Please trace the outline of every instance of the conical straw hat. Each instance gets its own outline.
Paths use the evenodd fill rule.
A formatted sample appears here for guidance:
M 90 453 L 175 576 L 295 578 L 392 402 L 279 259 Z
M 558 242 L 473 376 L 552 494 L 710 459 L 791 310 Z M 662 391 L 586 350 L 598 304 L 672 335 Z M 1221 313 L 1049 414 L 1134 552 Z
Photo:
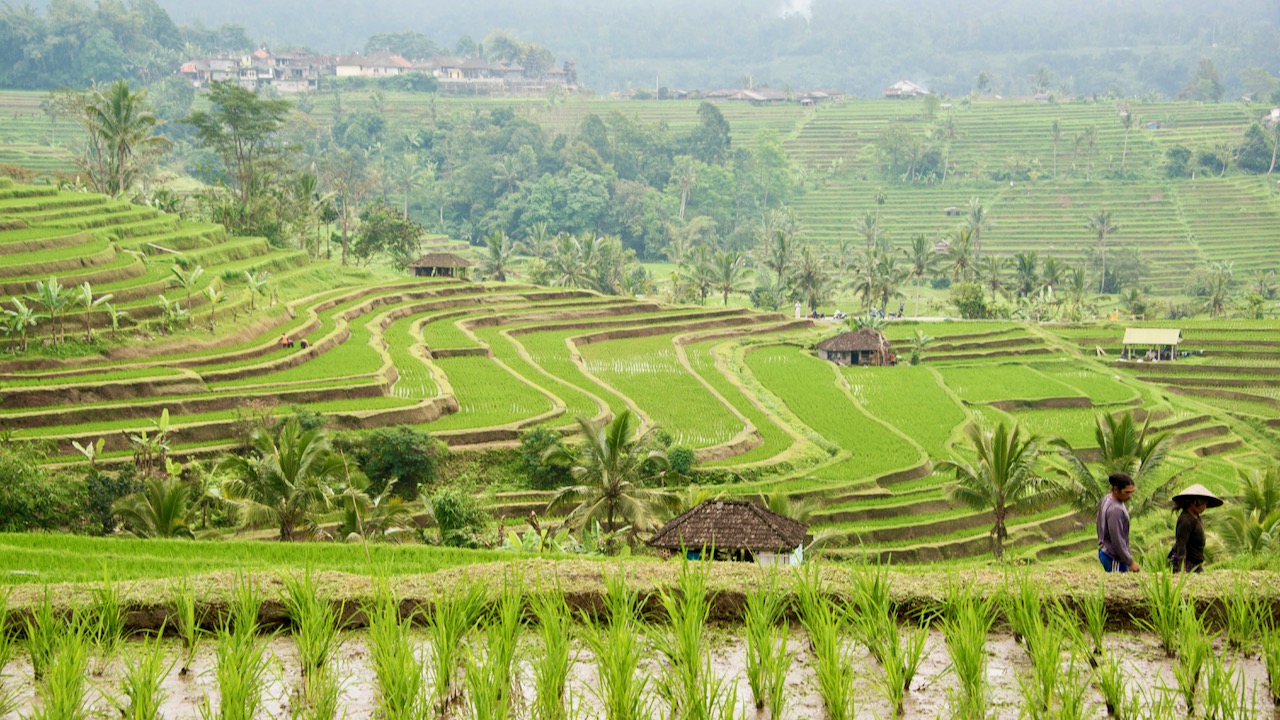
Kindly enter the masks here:
M 1204 486 L 1200 484 L 1193 484 L 1182 491 L 1173 497 L 1173 501 L 1187 500 L 1198 498 L 1205 500 L 1207 506 L 1211 508 L 1223 505 L 1224 501 L 1218 497 Z

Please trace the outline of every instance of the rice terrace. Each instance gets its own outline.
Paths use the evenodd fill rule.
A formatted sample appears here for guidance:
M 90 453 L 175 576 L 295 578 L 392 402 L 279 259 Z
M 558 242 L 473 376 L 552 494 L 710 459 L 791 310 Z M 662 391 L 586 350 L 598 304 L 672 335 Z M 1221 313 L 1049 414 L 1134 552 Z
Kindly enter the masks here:
M 0 92 L 0 719 L 303 718 L 472 719 L 1280 718 L 1280 191 L 1274 170 L 1280 113 L 1267 102 L 971 95 L 765 103 L 614 96 L 467 97 L 358 84 L 280 101 L 226 84 L 196 96 L 132 176 L 91 148 L 102 127 L 50 111 L 56 93 Z M 1099 567 L 1098 505 L 1117 471 L 1137 481 L 1126 514 L 1137 573 L 1104 574 Z M 1191 487 L 1224 504 L 1206 510 L 1203 573 L 1171 573 L 1175 493 Z M 261 139 L 262 167 L 223 151 L 236 102 L 276 118 Z M 127 84 L 88 89 L 75 107 L 90 114 L 133 97 Z

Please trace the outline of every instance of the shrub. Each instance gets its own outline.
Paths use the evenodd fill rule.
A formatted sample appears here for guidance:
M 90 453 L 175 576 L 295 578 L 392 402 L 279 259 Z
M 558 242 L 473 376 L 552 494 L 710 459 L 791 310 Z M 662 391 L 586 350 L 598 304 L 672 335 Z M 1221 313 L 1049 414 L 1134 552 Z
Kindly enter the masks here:
M 357 451 L 357 460 L 370 482 L 368 490 L 371 496 L 380 495 L 389 483 L 396 482 L 392 488 L 393 493 L 407 500 L 417 499 L 420 486 L 433 484 L 437 476 L 440 456 L 446 451 L 443 444 L 434 439 L 427 433 L 403 425 L 392 428 L 380 428 L 369 435 L 363 448 Z
M 107 535 L 115 532 L 117 525 L 116 517 L 112 511 L 112 506 L 117 500 L 142 490 L 142 484 L 137 478 L 136 468 L 132 465 L 126 465 L 119 473 L 114 476 L 96 469 L 91 470 L 85 480 L 85 516 L 87 533 L 97 535 Z
M 543 462 L 543 457 L 547 450 L 554 447 L 563 447 L 562 436 L 551 429 L 540 427 L 523 434 L 520 440 L 518 464 L 521 472 L 527 477 L 530 486 L 537 489 L 555 489 L 570 483 L 571 477 L 567 467 Z
M 0 447 L 0 486 L 0 532 L 21 532 L 78 529 L 83 524 L 83 484 L 80 480 L 60 475 L 50 475 L 38 465 L 38 458 L 26 451 Z
M 985 294 L 981 286 L 973 283 L 961 283 L 950 287 L 950 303 L 955 306 L 962 318 L 969 319 L 983 319 L 989 317 L 991 311 L 986 302 Z
M 481 507 L 473 494 L 462 488 L 453 486 L 443 488 L 432 497 L 431 510 L 440 531 L 441 544 L 457 547 L 477 547 L 481 545 L 477 534 L 484 529 L 488 519 L 487 513 Z
M 671 470 L 680 475 L 688 475 L 692 470 L 695 463 L 695 456 L 693 450 L 683 445 L 678 445 L 668 449 L 668 459 Z

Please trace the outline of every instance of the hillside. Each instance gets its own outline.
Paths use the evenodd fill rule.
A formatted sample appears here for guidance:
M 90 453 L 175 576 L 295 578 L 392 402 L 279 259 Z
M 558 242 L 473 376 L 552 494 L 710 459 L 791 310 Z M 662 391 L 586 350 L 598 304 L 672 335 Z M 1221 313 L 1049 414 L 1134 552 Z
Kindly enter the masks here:
M 571 289 L 433 279 L 381 280 L 340 275 L 298 251 L 274 251 L 253 238 L 226 238 L 218 228 L 191 224 L 93 195 L 1 182 L 0 202 L 0 277 L 6 294 L 26 295 L 53 274 L 65 287 L 90 281 L 95 296 L 108 292 L 129 317 L 119 332 L 132 340 L 69 359 L 16 357 L 0 361 L 0 421 L 12 440 L 51 442 L 53 463 L 81 460 L 76 448 L 104 440 L 104 462 L 135 458 L 142 448 L 129 436 L 155 430 L 164 410 L 173 424 L 167 439 L 176 455 L 215 453 L 233 446 L 241 413 L 270 407 L 280 416 L 302 407 L 327 415 L 333 430 L 406 424 L 428 430 L 458 451 L 510 443 L 530 428 L 570 429 L 575 417 L 606 418 L 628 407 L 696 453 L 707 479 L 734 495 L 783 489 L 796 498 L 812 497 L 821 507 L 813 518 L 847 550 L 906 560 L 930 560 L 986 553 L 989 516 L 948 502 L 930 466 L 962 451 L 964 426 L 1008 420 L 1087 449 L 1097 414 L 1132 410 L 1151 415 L 1154 427 L 1173 431 L 1177 445 L 1169 465 L 1182 479 L 1230 493 L 1235 469 L 1261 466 L 1276 454 L 1280 417 L 1280 354 L 1274 346 L 1277 321 L 1183 321 L 1184 347 L 1204 354 L 1175 364 L 1118 366 L 1092 359 L 1095 346 L 1117 354 L 1120 325 L 1040 327 L 1004 322 L 892 322 L 886 332 L 902 356 L 916 327 L 935 337 L 921 367 L 835 368 L 804 348 L 836 330 L 831 324 L 718 306 L 671 306 Z M 1011 539 L 1019 554 L 1043 557 L 1079 554 L 1092 545 L 1092 530 L 1066 507 L 1052 506 L 1015 520 Z M 545 506 L 547 495 L 525 492 L 489 498 L 495 514 L 517 519 Z M 198 263 L 206 269 L 193 291 L 190 316 L 166 317 L 161 307 L 189 302 L 173 277 Z M 244 286 L 243 272 L 268 272 L 283 301 L 273 306 Z M 222 288 L 227 300 L 212 309 L 201 291 L 209 283 Z M 75 309 L 65 318 L 64 335 L 74 337 L 86 319 Z M 87 318 L 100 337 L 111 330 L 104 311 Z M 306 350 L 280 347 L 281 334 L 310 341 Z M 28 342 L 48 343 L 48 322 L 37 325 Z

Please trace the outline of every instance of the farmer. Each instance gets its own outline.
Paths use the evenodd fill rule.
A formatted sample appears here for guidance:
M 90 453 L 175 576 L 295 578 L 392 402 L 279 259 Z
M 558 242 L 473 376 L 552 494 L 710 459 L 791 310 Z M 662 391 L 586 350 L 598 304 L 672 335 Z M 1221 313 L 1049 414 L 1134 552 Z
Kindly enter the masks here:
M 1222 506 L 1223 501 L 1202 485 L 1194 484 L 1173 497 L 1174 510 L 1181 510 L 1176 526 L 1174 550 L 1169 554 L 1174 572 L 1202 572 L 1204 560 L 1205 532 L 1200 516 L 1206 508 Z
M 1133 479 L 1125 473 L 1115 473 L 1109 476 L 1110 493 L 1102 498 L 1097 517 L 1098 557 L 1105 572 L 1139 572 L 1140 568 L 1132 556 L 1129 543 L 1130 520 L 1126 504 L 1131 498 L 1136 488 Z

